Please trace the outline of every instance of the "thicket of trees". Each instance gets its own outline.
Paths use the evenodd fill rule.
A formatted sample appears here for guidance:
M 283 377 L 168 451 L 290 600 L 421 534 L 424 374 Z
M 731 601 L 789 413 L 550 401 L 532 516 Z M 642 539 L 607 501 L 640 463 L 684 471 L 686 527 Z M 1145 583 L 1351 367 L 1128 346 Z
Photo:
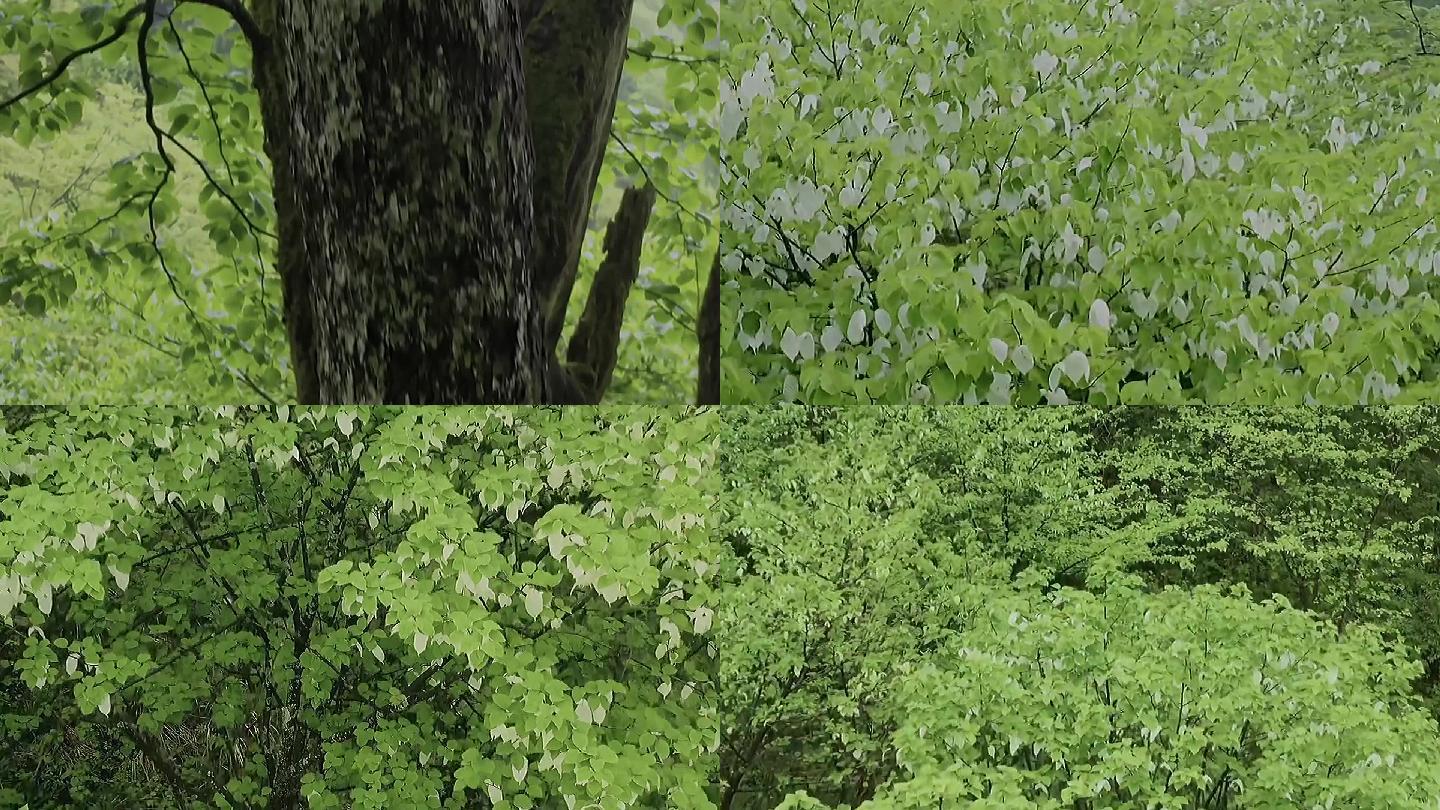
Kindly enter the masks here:
M 1384 0 L 1050 0 L 1026 3 L 796 0 L 744 0 L 725 7 L 726 75 L 721 92 L 723 267 L 730 294 L 724 343 L 727 401 L 882 402 L 1294 403 L 1424 402 L 1440 391 L 1440 308 L 1436 307 L 1440 198 L 1434 194 L 1440 158 L 1440 41 L 1434 3 Z
M 719 417 L 712 411 L 632 409 L 270 409 L 62 411 L 11 407 L 0 416 L 0 807 L 63 808 L 603 808 L 704 807 L 718 733 L 712 702 L 711 591 L 719 555 L 709 530 L 716 490 L 709 483 Z
M 1436 633 L 1440 586 L 1440 408 L 1285 409 L 832 409 L 792 408 L 727 412 L 720 526 L 739 583 L 720 593 L 721 808 L 884 808 L 989 807 L 1113 808 L 1432 807 L 1439 797 L 1440 640 Z

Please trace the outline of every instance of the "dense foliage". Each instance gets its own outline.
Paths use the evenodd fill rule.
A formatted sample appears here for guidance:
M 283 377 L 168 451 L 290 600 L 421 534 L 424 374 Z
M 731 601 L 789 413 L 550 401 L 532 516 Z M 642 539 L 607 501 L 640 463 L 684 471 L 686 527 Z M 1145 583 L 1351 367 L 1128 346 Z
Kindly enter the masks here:
M 1402 635 L 1426 665 L 1422 686 L 1428 693 L 1440 687 L 1440 436 L 1440 412 L 1427 408 L 1295 409 L 1141 409 L 1110 414 L 1098 423 L 1092 446 L 1103 462 L 1097 475 L 1152 517 L 1138 519 L 1167 526 L 1165 533 L 1154 535 L 1134 564 L 1152 581 L 1165 583 L 1245 581 L 1261 592 L 1282 594 L 1298 607 L 1316 610 L 1344 626 L 1354 621 L 1372 622 Z
M 721 104 L 724 265 L 733 300 L 726 339 L 728 401 L 1053 403 L 1312 402 L 1343 404 L 1434 396 L 1440 381 L 1440 308 L 1436 304 L 1440 198 L 1431 194 L 1440 162 L 1440 77 L 1433 3 L 1368 0 L 1054 0 L 1020 3 L 750 1 L 728 5 L 723 29 L 731 46 Z
M 226 409 L 213 410 L 5 410 L 0 420 L 0 807 L 369 807 L 620 808 L 703 807 L 717 733 L 712 701 L 711 587 L 717 555 L 707 524 L 715 496 L 706 479 L 717 431 L 714 411 L 550 409 Z
M 72 62 L 58 81 L 0 113 L 0 401 L 230 403 L 294 400 L 294 389 L 277 275 L 274 204 L 248 44 L 225 12 L 198 2 L 159 2 L 164 18 L 153 27 L 148 44 L 155 119 L 151 128 L 132 34 Z M 603 233 L 625 187 L 653 183 L 658 194 L 634 291 L 627 301 L 611 401 L 662 403 L 693 400 L 698 308 L 716 237 L 710 205 L 715 169 L 709 146 L 715 79 L 700 55 L 715 32 L 714 12 L 698 0 L 640 0 L 612 132 L 598 182 L 566 328 L 578 321 L 602 255 Z M 85 0 L 13 0 L 0 9 L 0 103 L 49 74 L 65 57 L 110 35 L 124 8 Z
M 867 809 L 940 807 L 1419 808 L 1440 798 L 1440 735 L 1431 701 L 1437 682 L 1435 557 L 1440 410 L 1426 409 L 1269 409 L 839 410 L 785 408 L 727 413 L 721 527 L 740 580 L 721 596 L 722 808 L 860 806 Z

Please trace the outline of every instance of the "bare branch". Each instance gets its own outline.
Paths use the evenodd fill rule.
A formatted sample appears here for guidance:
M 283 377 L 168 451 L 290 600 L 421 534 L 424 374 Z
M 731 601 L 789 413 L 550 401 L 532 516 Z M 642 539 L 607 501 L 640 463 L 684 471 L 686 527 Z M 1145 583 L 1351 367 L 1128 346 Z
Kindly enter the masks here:
M 199 74 L 190 58 L 182 37 L 172 15 L 167 21 L 172 38 L 184 61 L 187 71 L 196 83 L 207 108 L 216 138 L 217 148 L 228 179 L 231 184 L 235 183 L 234 173 L 225 150 L 225 140 L 223 131 L 206 83 Z
M 692 57 L 661 53 L 655 51 L 632 47 L 627 49 L 630 55 L 649 60 L 658 60 L 690 65 L 710 63 L 718 63 L 718 59 L 710 57 Z
M 248 373 L 241 369 L 232 365 L 227 364 L 227 368 L 236 379 L 259 396 L 269 405 L 273 407 L 277 404 L 276 399 L 259 385 Z
M 192 160 L 201 171 L 208 183 L 230 204 L 245 223 L 256 240 L 258 253 L 260 246 L 257 238 L 262 235 L 273 240 L 277 238 L 274 234 L 254 223 L 235 197 L 220 184 L 200 157 L 168 131 L 161 129 L 162 136 L 175 145 Z
M 654 181 L 641 157 L 622 139 L 612 131 L 611 138 L 631 159 L 644 177 L 647 183 L 654 186 Z M 682 212 L 702 225 L 707 226 L 711 224 L 709 218 L 692 210 L 673 197 L 657 190 L 663 199 L 675 206 Z

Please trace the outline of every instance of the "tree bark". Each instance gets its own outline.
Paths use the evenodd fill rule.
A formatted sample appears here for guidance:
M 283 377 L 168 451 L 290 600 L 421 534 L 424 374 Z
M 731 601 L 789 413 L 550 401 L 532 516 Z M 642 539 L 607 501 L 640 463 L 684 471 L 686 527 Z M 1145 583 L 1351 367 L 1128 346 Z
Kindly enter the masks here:
M 642 189 L 629 188 L 624 193 L 618 210 L 607 228 L 604 242 L 605 256 L 597 272 L 584 310 L 568 345 L 567 360 L 589 403 L 598 403 L 603 393 L 609 386 L 616 361 L 624 312 L 631 288 L 639 272 L 645 233 L 656 197 L 655 189 L 648 185 Z
M 548 356 L 543 339 L 542 300 L 535 287 L 532 249 L 534 164 L 523 61 L 524 17 L 531 5 L 520 0 L 258 0 L 255 12 L 269 45 L 255 66 L 275 189 L 286 322 L 301 402 L 526 403 L 547 401 Z
M 608 143 L 627 46 L 633 0 L 531 0 L 525 46 L 525 72 L 529 91 L 527 100 L 536 152 L 535 175 L 535 284 L 544 309 L 546 349 L 551 352 L 558 346 L 575 280 L 595 187 Z

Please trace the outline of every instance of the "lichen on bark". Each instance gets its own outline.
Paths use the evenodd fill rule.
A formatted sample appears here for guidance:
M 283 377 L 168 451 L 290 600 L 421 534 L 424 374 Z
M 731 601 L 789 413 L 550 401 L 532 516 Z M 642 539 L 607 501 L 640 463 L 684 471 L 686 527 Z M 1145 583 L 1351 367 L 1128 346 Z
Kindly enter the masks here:
M 287 323 L 301 401 L 309 402 L 540 402 L 546 398 L 541 313 L 534 291 L 532 246 L 534 161 L 526 99 L 521 0 L 351 0 L 262 0 L 255 9 L 271 45 L 255 67 L 274 178 Z

